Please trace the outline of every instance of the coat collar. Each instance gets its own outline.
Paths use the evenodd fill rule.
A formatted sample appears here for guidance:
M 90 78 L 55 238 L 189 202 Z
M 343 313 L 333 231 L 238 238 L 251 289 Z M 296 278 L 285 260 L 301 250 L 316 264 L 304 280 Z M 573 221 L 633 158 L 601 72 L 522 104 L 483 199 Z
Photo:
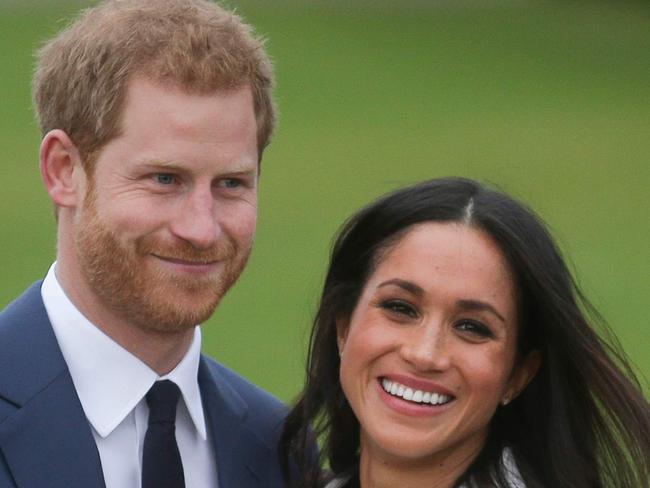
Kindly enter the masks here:
M 199 369 L 199 382 L 210 431 L 215 447 L 218 469 L 219 486 L 226 487 L 250 488 L 266 486 L 270 465 L 274 461 L 272 449 L 259 438 L 247 421 L 250 408 L 247 404 L 217 368 L 210 365 L 207 359 L 203 356 Z

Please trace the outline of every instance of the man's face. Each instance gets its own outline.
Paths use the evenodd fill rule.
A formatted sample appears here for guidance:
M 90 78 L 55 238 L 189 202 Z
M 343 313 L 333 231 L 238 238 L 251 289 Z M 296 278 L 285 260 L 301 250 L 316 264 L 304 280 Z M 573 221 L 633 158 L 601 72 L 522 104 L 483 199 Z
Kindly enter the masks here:
M 92 301 L 123 320 L 144 329 L 160 332 L 175 332 L 187 329 L 207 319 L 245 266 L 252 244 L 256 220 L 258 169 L 256 127 L 251 90 L 247 87 L 205 95 L 188 94 L 176 87 L 152 82 L 143 78 L 134 78 L 129 85 L 120 135 L 105 146 L 98 156 L 92 176 L 88 178 L 83 206 L 76 212 L 74 224 L 76 261 L 88 293 L 92 294 Z

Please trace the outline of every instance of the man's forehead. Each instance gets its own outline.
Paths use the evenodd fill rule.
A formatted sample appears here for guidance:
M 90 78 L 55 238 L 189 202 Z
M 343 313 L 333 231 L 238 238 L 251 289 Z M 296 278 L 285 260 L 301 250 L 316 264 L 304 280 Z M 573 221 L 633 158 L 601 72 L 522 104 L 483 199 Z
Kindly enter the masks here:
M 248 81 L 244 80 L 234 83 L 230 80 L 225 80 L 221 83 L 216 83 L 208 85 L 191 80 L 184 80 L 169 76 L 160 76 L 153 73 L 146 69 L 141 69 L 130 75 L 126 82 L 126 98 L 136 88 L 141 86 L 154 87 L 162 91 L 179 93 L 187 95 L 202 96 L 208 96 L 218 94 L 225 96 L 243 90 L 248 90 L 253 99 L 251 85 Z

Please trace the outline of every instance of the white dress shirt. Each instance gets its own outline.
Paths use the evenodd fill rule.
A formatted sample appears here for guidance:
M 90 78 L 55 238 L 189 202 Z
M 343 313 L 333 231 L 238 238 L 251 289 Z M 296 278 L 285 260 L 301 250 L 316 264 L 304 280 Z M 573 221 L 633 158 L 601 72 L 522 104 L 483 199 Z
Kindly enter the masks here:
M 54 262 L 43 283 L 41 291 L 44 304 L 98 448 L 107 488 L 140 488 L 144 437 L 147 429 L 148 407 L 144 397 L 156 380 L 169 379 L 179 386 L 181 394 L 176 416 L 176 437 L 184 468 L 185 481 L 188 488 L 213 488 L 217 486 L 216 458 L 212 441 L 208 436 L 197 377 L 200 357 L 201 339 L 200 327 L 196 327 L 192 344 L 182 361 L 168 374 L 162 377 L 92 324 L 75 306 L 66 295 L 56 277 Z

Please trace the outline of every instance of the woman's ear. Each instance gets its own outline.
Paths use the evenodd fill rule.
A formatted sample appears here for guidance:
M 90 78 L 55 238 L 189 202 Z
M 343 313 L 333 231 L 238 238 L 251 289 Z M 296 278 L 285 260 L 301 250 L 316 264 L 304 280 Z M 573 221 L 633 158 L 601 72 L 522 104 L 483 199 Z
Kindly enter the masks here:
M 529 353 L 515 365 L 505 393 L 501 401 L 502 405 L 506 405 L 516 398 L 527 386 L 537 373 L 541 364 L 542 358 L 540 351 L 534 350 Z
M 344 317 L 340 316 L 336 318 L 337 344 L 340 357 L 343 353 L 344 347 L 346 342 L 349 329 L 349 317 Z
M 63 130 L 56 129 L 47 133 L 42 141 L 40 149 L 40 170 L 45 187 L 53 202 L 58 207 L 75 207 L 80 201 L 82 191 L 80 187 L 80 177 L 85 181 L 85 175 L 78 149 L 67 134 Z

